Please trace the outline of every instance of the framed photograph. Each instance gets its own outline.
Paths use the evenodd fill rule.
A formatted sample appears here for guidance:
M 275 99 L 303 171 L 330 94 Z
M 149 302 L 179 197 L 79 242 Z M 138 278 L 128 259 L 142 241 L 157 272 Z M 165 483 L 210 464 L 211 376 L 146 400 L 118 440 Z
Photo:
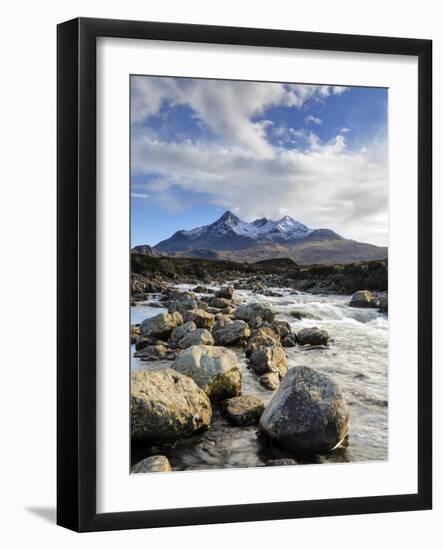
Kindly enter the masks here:
M 432 505 L 432 243 L 431 239 L 432 93 L 432 42 L 427 40 L 81 18 L 58 25 L 58 524 L 76 532 L 430 509 Z

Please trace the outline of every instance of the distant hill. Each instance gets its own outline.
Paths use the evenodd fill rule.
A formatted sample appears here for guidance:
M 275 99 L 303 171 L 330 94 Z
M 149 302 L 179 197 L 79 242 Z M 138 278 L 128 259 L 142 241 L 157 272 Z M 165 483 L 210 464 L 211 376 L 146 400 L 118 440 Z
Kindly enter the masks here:
M 211 224 L 193 229 L 188 231 L 184 230 L 178 231 L 169 238 L 157 244 L 151 252 L 172 256 L 254 263 L 259 261 L 280 258 L 288 258 L 301 265 L 346 263 L 387 258 L 387 248 L 346 239 L 329 229 L 312 229 L 288 216 L 276 221 L 261 218 L 249 223 L 243 221 L 228 210 L 217 220 Z
M 132 253 L 150 257 L 158 257 L 162 256 L 162 254 L 152 248 L 151 246 L 147 245 L 139 245 L 134 247 L 133 247 L 131 251 Z

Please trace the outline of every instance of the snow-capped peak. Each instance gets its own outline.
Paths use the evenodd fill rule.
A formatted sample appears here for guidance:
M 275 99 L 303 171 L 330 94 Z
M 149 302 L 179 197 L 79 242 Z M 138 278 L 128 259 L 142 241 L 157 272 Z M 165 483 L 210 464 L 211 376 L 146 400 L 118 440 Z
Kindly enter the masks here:
M 249 223 L 242 220 L 235 215 L 230 211 L 226 211 L 220 218 L 211 224 L 193 229 L 189 231 L 183 231 L 182 233 L 193 240 L 205 236 L 212 236 L 219 237 L 232 234 L 250 238 L 256 240 L 283 240 L 303 238 L 309 235 L 312 231 L 310 228 L 288 216 L 285 216 L 277 221 L 270 220 L 264 217 L 253 221 Z

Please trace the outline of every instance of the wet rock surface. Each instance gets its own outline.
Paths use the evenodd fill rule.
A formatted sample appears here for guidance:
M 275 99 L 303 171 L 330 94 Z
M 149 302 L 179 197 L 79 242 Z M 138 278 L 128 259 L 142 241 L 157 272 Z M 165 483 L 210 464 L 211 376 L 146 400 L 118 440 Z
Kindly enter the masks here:
M 262 400 L 255 396 L 246 395 L 248 396 L 242 396 L 234 397 L 225 401 L 221 405 L 221 410 L 224 417 L 231 423 L 238 426 L 251 426 L 258 425 L 259 420 L 264 408 L 264 404 Z

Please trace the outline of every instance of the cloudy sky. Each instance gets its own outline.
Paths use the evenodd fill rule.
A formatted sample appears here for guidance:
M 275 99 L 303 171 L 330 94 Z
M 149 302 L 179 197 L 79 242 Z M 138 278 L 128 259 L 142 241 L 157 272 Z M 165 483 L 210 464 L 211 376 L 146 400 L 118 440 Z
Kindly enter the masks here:
M 140 76 L 131 76 L 131 184 L 132 244 L 155 244 L 180 229 L 189 229 L 215 221 L 228 208 L 247 222 L 264 216 L 275 220 L 288 215 L 313 228 L 329 228 L 348 238 L 385 246 L 387 241 L 387 89 L 374 88 L 249 82 Z

